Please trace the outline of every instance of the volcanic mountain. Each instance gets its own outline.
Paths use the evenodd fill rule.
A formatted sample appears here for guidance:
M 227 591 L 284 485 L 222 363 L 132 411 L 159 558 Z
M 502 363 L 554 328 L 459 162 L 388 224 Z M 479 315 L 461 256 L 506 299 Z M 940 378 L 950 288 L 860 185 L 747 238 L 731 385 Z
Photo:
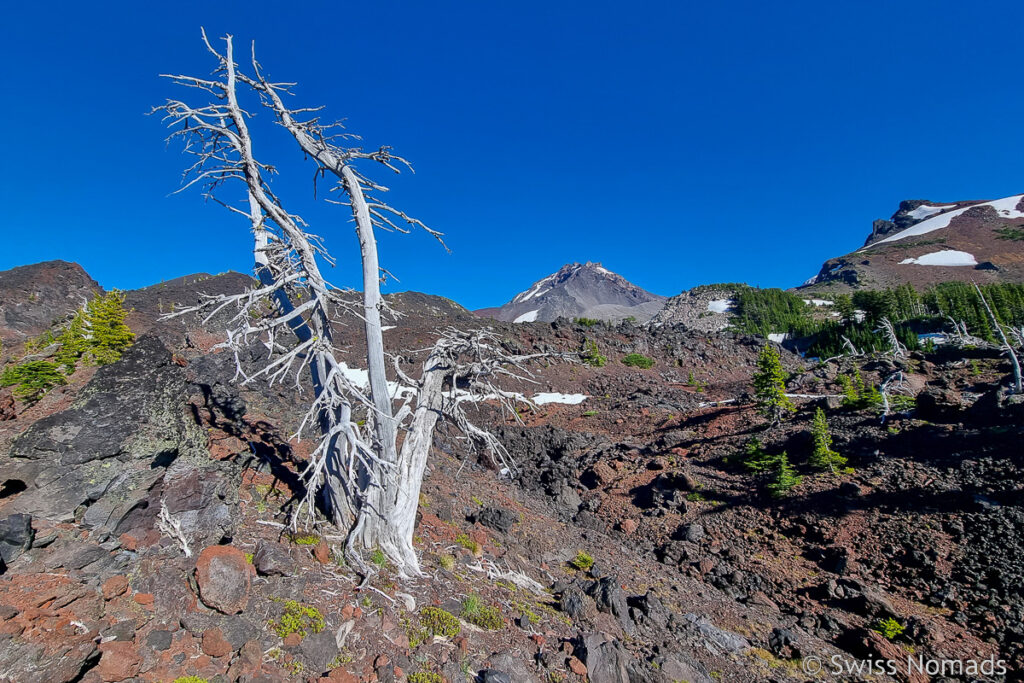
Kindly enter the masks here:
M 665 297 L 650 293 L 596 263 L 567 264 L 555 273 L 542 279 L 501 307 L 480 309 L 474 312 L 479 316 L 488 317 L 507 322 L 527 322 L 540 321 L 549 322 L 561 317 L 569 318 L 582 317 L 614 321 L 632 317 L 641 322 L 648 320 L 664 305 Z
M 908 200 L 901 202 L 899 209 L 889 220 L 876 220 L 863 247 L 849 254 L 826 261 L 817 275 L 804 283 L 804 287 L 821 290 L 824 285 L 833 291 L 838 288 L 871 289 L 889 287 L 909 282 L 918 288 L 945 281 L 962 280 L 984 283 L 1024 281 L 1024 194 L 990 201 L 976 200 L 938 204 L 925 200 Z

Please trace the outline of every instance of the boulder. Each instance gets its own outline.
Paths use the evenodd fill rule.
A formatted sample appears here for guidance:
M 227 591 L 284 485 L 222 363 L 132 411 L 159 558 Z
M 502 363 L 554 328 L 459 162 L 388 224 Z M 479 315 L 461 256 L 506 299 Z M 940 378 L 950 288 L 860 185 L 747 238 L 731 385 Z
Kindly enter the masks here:
M 712 653 L 724 651 L 733 654 L 738 654 L 750 648 L 750 643 L 743 636 L 717 627 L 705 618 L 689 612 L 684 617 L 700 635 Z
M 586 666 L 586 674 L 590 683 L 631 683 L 630 673 L 632 658 L 619 641 L 607 638 L 604 634 L 595 633 L 579 634 L 573 642 L 573 653 Z
M 9 564 L 31 547 L 34 533 L 31 524 L 32 516 L 25 514 L 14 514 L 0 520 L 0 557 L 4 564 Z
M 516 522 L 518 522 L 518 517 L 514 512 L 501 508 L 493 507 L 489 507 L 482 510 L 474 516 L 474 520 L 482 525 L 500 532 L 505 533 L 510 532 Z
M 620 586 L 616 577 L 609 576 L 600 579 L 592 584 L 587 592 L 593 598 L 598 610 L 613 615 L 627 634 L 633 634 L 635 629 L 632 621 L 629 616 L 629 611 L 626 596 Z
M 204 549 L 200 554 L 196 564 L 195 576 L 201 600 L 204 604 L 225 614 L 235 614 L 241 612 L 248 603 L 250 584 L 250 569 L 244 553 L 237 548 L 230 546 L 212 546 Z
M 253 563 L 258 574 L 265 575 L 291 576 L 294 570 L 295 562 L 288 550 L 277 544 L 260 541 L 257 544 L 253 559 Z

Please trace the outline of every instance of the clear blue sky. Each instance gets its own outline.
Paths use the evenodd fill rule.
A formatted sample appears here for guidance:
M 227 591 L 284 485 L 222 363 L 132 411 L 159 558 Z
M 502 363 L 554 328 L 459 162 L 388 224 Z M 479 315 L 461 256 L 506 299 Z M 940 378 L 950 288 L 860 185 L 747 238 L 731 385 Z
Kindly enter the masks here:
M 339 0 L 313 3 L 13 3 L 0 28 L 0 198 L 4 205 L 0 269 L 55 257 L 79 262 L 105 287 L 131 288 L 197 271 L 250 270 L 248 226 L 192 191 L 173 196 L 185 161 L 177 145 L 165 147 L 161 122 L 143 113 L 178 92 L 159 72 L 207 74 L 212 65 L 199 40 L 200 24 L 214 37 L 231 31 L 243 45 L 252 40 L 273 78 L 299 81 L 299 102 L 324 105 L 373 147 L 388 143 L 415 162 L 417 175 L 392 181 L 391 201 L 445 232 L 454 253 L 448 256 L 423 235 L 383 237 L 382 264 L 402 279 L 397 287 L 446 295 L 471 308 L 500 304 L 567 261 L 597 260 L 650 291 L 670 295 L 700 283 L 739 280 L 762 286 L 791 286 L 814 274 L 823 260 L 860 246 L 874 218 L 889 216 L 904 197 L 949 200 L 999 197 L 1024 191 L 1023 3 L 1016 2 L 639 2 L 407 2 Z M 339 284 L 357 284 L 357 244 L 341 208 L 313 204 L 311 166 L 303 166 L 287 138 L 264 141 L 264 158 L 293 173 L 274 182 L 290 208 L 308 218 L 343 264 L 330 276 Z

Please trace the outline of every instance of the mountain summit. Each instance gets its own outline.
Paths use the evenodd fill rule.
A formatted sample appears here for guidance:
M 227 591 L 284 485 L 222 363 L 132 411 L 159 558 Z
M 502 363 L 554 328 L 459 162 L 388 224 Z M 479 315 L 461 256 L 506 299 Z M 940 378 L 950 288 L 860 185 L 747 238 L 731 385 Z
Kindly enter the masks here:
M 556 272 L 538 281 L 501 307 L 476 310 L 477 315 L 508 322 L 552 321 L 560 317 L 585 317 L 606 320 L 618 320 L 633 317 L 642 322 L 651 318 L 664 304 L 665 297 L 653 294 L 631 283 L 621 276 L 603 267 L 600 263 L 587 262 L 567 264 Z

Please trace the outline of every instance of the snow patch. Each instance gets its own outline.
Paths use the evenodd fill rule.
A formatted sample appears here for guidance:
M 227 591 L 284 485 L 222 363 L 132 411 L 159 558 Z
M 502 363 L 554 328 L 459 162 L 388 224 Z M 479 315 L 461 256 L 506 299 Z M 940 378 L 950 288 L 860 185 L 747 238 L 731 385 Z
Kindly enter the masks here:
M 732 308 L 732 301 L 729 299 L 716 299 L 708 302 L 707 307 L 708 311 L 719 313 L 726 313 Z
M 1016 207 L 1024 195 L 1013 196 L 974 205 L 936 215 L 913 226 L 863 248 L 859 251 L 873 247 L 879 244 L 900 240 L 908 237 L 926 234 L 936 230 L 948 227 L 953 219 L 961 215 L 975 206 L 992 206 L 1002 218 L 1019 218 L 1024 217 L 1024 212 L 1018 211 Z
M 787 339 L 788 335 L 787 333 L 769 333 L 768 338 L 771 341 L 777 343 L 781 343 Z
M 369 389 L 369 375 L 367 370 L 356 368 L 349 368 L 345 362 L 339 362 L 338 366 L 343 376 L 353 385 L 358 389 L 365 391 Z M 416 390 L 414 388 L 404 386 L 397 382 L 387 381 L 388 394 L 393 398 L 404 395 L 408 393 L 415 394 Z
M 570 405 L 577 405 L 581 403 L 588 397 L 583 394 L 544 393 L 538 393 L 531 399 L 535 404 L 540 405 L 554 403 Z
M 804 299 L 803 301 L 805 304 L 817 306 L 831 306 L 835 303 L 829 300 L 811 298 L 813 299 Z
M 916 220 L 920 220 L 925 219 L 933 215 L 955 207 L 955 205 L 933 206 L 924 204 L 907 213 L 907 215 Z
M 967 252 L 952 250 L 945 250 L 926 254 L 916 258 L 908 258 L 900 262 L 901 265 L 910 264 L 926 266 L 976 266 L 978 263 L 973 255 Z
M 537 310 L 530 311 L 519 316 L 514 319 L 512 323 L 535 322 L 539 311 L 539 309 Z
M 603 274 L 607 275 L 611 275 L 614 274 L 610 271 L 606 269 L 601 266 L 595 266 L 595 270 L 600 273 Z
M 551 280 L 553 276 L 549 276 L 537 282 L 530 290 L 525 293 L 521 293 L 512 300 L 519 303 L 524 302 L 535 296 L 539 296 L 543 294 L 548 290 L 540 291 L 544 284 Z

